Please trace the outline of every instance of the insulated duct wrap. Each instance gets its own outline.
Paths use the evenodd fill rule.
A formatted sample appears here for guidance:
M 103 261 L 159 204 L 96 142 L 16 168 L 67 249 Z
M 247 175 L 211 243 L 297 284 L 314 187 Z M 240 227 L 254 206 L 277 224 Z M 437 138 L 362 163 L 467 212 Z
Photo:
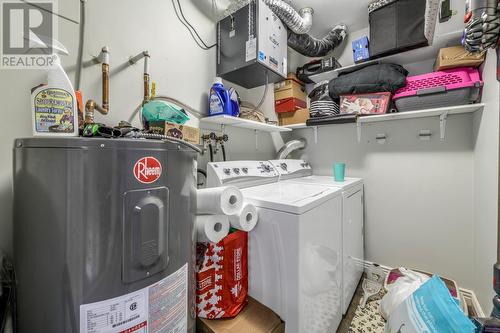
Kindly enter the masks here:
M 299 34 L 289 31 L 288 40 L 288 46 L 303 55 L 310 57 L 322 57 L 327 55 L 331 51 L 342 43 L 347 35 L 347 25 L 341 24 L 334 27 L 323 39 L 319 39 L 307 34 Z
M 282 0 L 263 0 L 270 8 L 283 22 L 290 30 L 297 34 L 304 34 L 308 33 L 312 25 L 312 17 L 314 12 L 312 8 L 303 8 L 298 12 L 291 6 Z

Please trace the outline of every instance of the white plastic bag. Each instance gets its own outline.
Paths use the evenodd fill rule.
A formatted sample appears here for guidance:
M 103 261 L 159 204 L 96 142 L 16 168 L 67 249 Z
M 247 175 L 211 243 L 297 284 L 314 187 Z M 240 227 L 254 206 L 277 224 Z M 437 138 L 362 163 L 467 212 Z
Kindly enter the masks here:
M 392 312 L 394 310 L 415 291 L 424 283 L 430 279 L 427 275 L 415 272 L 402 267 L 398 269 L 403 275 L 394 283 L 388 287 L 388 293 L 382 298 L 379 310 L 381 315 L 387 320 Z

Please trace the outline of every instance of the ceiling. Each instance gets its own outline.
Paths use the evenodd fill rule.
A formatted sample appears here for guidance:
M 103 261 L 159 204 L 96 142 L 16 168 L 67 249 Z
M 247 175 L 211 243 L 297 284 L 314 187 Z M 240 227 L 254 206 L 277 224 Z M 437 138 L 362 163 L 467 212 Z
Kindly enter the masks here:
M 291 4 L 297 9 L 305 7 L 311 7 L 315 10 L 311 32 L 311 33 L 317 37 L 321 37 L 328 32 L 331 28 L 340 23 L 343 23 L 347 25 L 350 31 L 356 31 L 368 27 L 368 4 L 373 0 L 290 0 Z

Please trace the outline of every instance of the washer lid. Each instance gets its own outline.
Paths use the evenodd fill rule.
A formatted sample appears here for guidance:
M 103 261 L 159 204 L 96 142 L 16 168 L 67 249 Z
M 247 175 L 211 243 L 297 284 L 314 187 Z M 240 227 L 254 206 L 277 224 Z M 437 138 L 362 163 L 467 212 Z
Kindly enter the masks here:
M 342 195 L 342 189 L 326 186 L 287 182 L 276 183 L 241 189 L 245 200 L 252 203 L 256 206 L 262 208 L 266 208 L 296 214 L 302 214 L 310 210 L 328 200 L 336 196 Z
M 334 187 L 341 188 L 342 190 L 346 190 L 350 188 L 359 184 L 363 183 L 363 179 L 359 178 L 352 178 L 346 177 L 344 182 L 337 182 L 333 177 L 329 176 L 319 176 L 313 175 L 315 176 L 310 176 L 301 178 L 297 178 L 286 181 L 291 182 L 309 184 L 329 186 Z

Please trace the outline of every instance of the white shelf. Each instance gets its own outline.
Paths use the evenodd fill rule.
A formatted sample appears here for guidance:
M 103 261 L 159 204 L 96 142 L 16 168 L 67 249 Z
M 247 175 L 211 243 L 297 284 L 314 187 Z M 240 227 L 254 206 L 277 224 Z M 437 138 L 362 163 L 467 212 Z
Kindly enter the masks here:
M 307 127 L 306 123 L 298 123 L 300 124 L 296 124 L 281 126 L 287 128 L 291 130 L 307 128 L 308 126 Z
M 379 115 L 363 116 L 358 118 L 356 123 L 351 123 L 356 125 L 358 142 L 361 142 L 362 124 L 381 122 L 398 120 L 433 117 L 438 117 L 440 125 L 440 139 L 445 140 L 446 123 L 448 115 L 472 113 L 482 110 L 485 104 L 480 103 L 478 104 L 473 104 L 445 107 L 421 110 L 386 114 Z M 318 141 L 318 127 L 334 125 L 341 125 L 341 123 L 337 124 L 319 124 L 312 126 L 306 126 L 306 124 L 297 124 L 285 126 L 291 130 L 306 129 L 308 128 L 314 130 L 314 140 L 316 144 Z
M 232 116 L 224 115 L 217 116 L 207 117 L 200 119 L 201 123 L 207 124 L 224 125 L 252 130 L 267 132 L 285 132 L 292 131 L 292 129 L 280 126 L 272 125 L 268 124 Z
M 413 111 L 393 113 L 378 115 L 359 117 L 358 119 L 358 123 L 372 123 L 377 122 L 397 120 L 417 118 L 433 117 L 440 116 L 444 114 L 450 115 L 457 114 L 472 113 L 483 109 L 484 105 L 483 102 L 479 104 L 474 104 L 455 106 Z
M 318 74 L 311 76 L 310 79 L 316 83 L 326 80 L 330 80 L 336 78 L 340 73 L 357 69 L 359 69 L 368 65 L 378 63 L 393 63 L 403 65 L 415 63 L 431 59 L 436 59 L 439 49 L 454 45 L 459 45 L 462 34 L 462 31 L 457 31 L 438 36 L 436 36 L 432 46 L 423 47 L 392 55 L 371 60 L 357 64 L 345 66 L 331 71 Z

